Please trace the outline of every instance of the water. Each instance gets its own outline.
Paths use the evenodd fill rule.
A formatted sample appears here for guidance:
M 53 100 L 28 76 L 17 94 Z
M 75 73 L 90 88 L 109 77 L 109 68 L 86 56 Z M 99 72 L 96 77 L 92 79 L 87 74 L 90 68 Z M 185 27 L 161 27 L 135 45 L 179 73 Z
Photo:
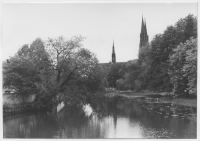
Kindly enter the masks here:
M 151 104 L 143 102 L 138 103 L 137 101 L 128 100 L 115 98 L 115 99 L 104 102 L 101 102 L 80 107 L 66 107 L 57 114 L 45 113 L 36 114 L 32 115 L 27 115 L 12 117 L 4 117 L 3 126 L 3 134 L 4 138 L 149 138 L 196 138 L 197 127 L 196 116 L 196 109 L 188 107 L 185 108 L 178 106 L 162 104 L 160 109 L 155 103 Z M 171 113 L 167 109 L 167 108 L 171 109 Z M 171 116 L 175 114 L 178 116 Z M 182 118 L 181 114 L 182 111 Z

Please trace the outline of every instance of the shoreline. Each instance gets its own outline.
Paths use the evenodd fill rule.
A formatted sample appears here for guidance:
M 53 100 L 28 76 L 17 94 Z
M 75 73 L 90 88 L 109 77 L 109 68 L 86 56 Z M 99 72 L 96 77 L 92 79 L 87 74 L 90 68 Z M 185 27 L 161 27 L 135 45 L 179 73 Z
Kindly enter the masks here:
M 109 97 L 120 96 L 128 98 L 145 97 L 159 98 L 161 104 L 162 103 L 172 103 L 177 105 L 186 106 L 193 107 L 197 108 L 197 98 L 190 99 L 186 98 L 176 98 L 171 95 L 162 95 L 161 93 L 151 92 L 143 92 L 145 93 L 137 92 L 113 92 L 105 94 Z M 169 99 L 166 99 L 167 96 Z M 173 99 L 170 99 L 171 97 Z

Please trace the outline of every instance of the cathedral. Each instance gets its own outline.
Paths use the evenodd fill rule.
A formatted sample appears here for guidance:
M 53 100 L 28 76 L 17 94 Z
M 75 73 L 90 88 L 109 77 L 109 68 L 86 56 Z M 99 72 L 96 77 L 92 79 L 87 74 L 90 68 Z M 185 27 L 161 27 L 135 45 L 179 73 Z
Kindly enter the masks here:
M 140 39 L 139 48 L 143 47 L 149 43 L 148 41 L 148 37 L 146 23 L 146 19 L 145 22 L 142 15 L 142 21 L 141 28 Z M 114 45 L 114 41 L 113 41 L 112 56 L 112 63 L 116 63 L 116 57 Z

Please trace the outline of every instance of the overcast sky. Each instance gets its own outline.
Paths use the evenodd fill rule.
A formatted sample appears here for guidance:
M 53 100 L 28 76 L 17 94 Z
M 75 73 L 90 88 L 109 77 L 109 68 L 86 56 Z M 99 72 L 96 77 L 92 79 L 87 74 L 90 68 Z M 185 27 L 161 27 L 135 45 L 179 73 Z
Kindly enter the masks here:
M 25 44 L 30 44 L 38 37 L 44 40 L 50 37 L 57 37 L 62 35 L 67 38 L 69 38 L 75 35 L 81 35 L 87 38 L 83 43 L 84 47 L 96 54 L 101 63 L 111 62 L 111 58 L 113 39 L 115 44 L 116 60 L 118 62 L 122 62 L 135 59 L 138 57 L 138 53 L 141 27 L 142 15 L 146 18 L 147 30 L 150 42 L 156 34 L 161 33 L 170 25 L 174 25 L 180 18 L 184 18 L 190 13 L 197 16 L 197 4 L 193 3 L 152 3 L 109 3 L 91 4 L 93 3 L 78 3 L 74 4 L 70 3 L 58 4 L 37 3 L 31 4 L 3 4 L 3 52 L 2 56 L 4 60 L 14 55 L 21 46 Z

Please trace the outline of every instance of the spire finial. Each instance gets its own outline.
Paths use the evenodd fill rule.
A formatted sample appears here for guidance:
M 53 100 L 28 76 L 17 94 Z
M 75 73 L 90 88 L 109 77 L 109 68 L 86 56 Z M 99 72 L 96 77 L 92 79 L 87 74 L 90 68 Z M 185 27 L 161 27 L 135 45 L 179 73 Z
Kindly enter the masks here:
M 113 44 L 112 57 L 112 62 L 115 63 L 116 63 L 116 58 L 114 46 L 114 37 L 113 40 Z
M 115 54 L 114 43 L 114 38 L 113 41 L 113 54 Z
M 142 15 L 142 22 L 141 29 L 141 33 L 145 32 L 144 31 L 144 25 L 143 16 L 143 12 Z
M 143 23 L 143 12 L 142 14 L 142 25 Z

